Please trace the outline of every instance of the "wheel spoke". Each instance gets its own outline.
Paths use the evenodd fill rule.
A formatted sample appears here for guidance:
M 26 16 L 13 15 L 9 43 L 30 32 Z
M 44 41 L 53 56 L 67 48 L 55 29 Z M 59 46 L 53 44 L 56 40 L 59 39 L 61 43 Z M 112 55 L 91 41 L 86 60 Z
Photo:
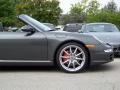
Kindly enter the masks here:
M 69 59 L 68 58 L 70 57 L 68 56 L 61 56 L 61 58 Z
M 80 60 L 83 61 L 85 59 L 81 58 L 78 58 L 77 56 L 76 60 Z
M 75 55 L 78 56 L 84 53 L 82 52 L 79 53 Z
M 65 61 L 64 60 L 63 64 L 67 63 L 69 60 L 69 59 Z
M 72 54 L 72 49 L 70 45 L 70 54 Z
M 71 62 L 70 60 L 67 67 L 69 68 L 71 64 Z
M 71 55 L 66 51 L 64 49 L 64 51 L 67 55 Z
M 75 62 L 71 63 L 73 64 L 73 68 L 75 69 Z
M 77 51 L 77 47 L 74 52 L 74 55 Z
M 81 64 L 77 61 L 75 61 L 77 65 L 78 63 L 79 67 Z

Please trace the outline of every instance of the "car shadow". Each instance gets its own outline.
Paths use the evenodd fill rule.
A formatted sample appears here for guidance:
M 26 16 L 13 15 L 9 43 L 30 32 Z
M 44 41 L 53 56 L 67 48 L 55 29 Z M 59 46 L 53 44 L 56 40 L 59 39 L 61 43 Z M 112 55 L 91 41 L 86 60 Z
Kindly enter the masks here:
M 114 57 L 116 58 L 120 58 L 120 55 L 115 55 Z
M 1 66 L 0 68 L 0 72 L 52 72 L 57 71 L 56 67 L 52 66 Z
M 6 66 L 1 66 L 0 69 L 0 73 L 3 72 L 61 72 L 57 67 L 53 66 L 41 66 L 43 67 L 39 66 L 25 66 L 19 67 L 21 66 L 17 67 L 19 66 L 15 67 L 17 66 L 8 66 L 10 67 Z M 114 70 L 116 67 L 114 65 L 110 64 L 106 64 L 102 65 L 92 66 L 88 68 L 81 72 L 81 73 L 92 72 L 101 72 Z
M 87 72 L 98 72 L 111 71 L 116 69 L 117 67 L 117 66 L 110 64 L 104 64 L 102 65 L 98 65 L 89 67 L 86 71 Z

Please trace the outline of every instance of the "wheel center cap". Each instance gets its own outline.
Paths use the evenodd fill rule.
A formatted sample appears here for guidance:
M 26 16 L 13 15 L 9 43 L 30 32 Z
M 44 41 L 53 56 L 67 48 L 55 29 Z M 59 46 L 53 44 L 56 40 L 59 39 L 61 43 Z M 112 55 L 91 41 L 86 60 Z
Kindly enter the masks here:
M 71 55 L 70 58 L 71 62 L 72 61 L 76 59 L 75 55 Z

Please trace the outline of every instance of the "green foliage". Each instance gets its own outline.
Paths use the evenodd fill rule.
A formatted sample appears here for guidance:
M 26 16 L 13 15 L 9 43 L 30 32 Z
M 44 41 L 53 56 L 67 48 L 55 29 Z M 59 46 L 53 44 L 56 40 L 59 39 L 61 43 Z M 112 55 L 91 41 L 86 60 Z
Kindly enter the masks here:
M 4 26 L 14 25 L 15 24 L 14 20 L 15 22 L 14 17 L 15 19 L 15 11 L 14 6 L 15 8 L 15 4 L 14 0 L 0 0 L 0 22 L 2 22 Z
M 100 11 L 102 12 L 97 13 L 94 17 L 90 15 L 88 16 L 87 17 L 87 21 L 85 22 L 91 22 L 89 23 L 96 22 L 103 22 L 112 23 L 116 25 L 120 28 L 120 18 L 119 20 L 120 16 L 120 12 L 112 13 L 104 11 Z
M 0 22 L 2 22 L 4 26 L 12 26 L 21 24 L 19 23 L 15 23 L 17 22 L 16 17 L 19 14 L 27 14 L 33 17 L 42 22 L 46 22 L 56 24 L 58 23 L 59 16 L 62 18 L 60 20 L 61 24 L 71 23 L 75 23 L 92 22 L 107 22 L 115 24 L 120 27 L 120 8 L 118 11 L 117 7 L 118 8 L 114 0 L 111 0 L 105 7 L 100 9 L 100 5 L 97 0 L 81 0 L 80 2 L 73 5 L 72 6 L 69 14 L 68 14 L 61 16 L 60 16 L 61 10 L 59 6 L 59 1 L 57 0 L 0 0 Z
M 21 2 L 17 5 L 16 6 L 16 10 L 17 14 L 27 14 L 42 22 L 47 22 L 51 23 L 56 24 L 58 23 L 58 21 L 61 11 L 61 9 L 60 9 L 58 0 L 21 0 Z
M 58 0 L 0 0 L 0 22 L 2 22 L 4 26 L 13 26 L 17 24 L 18 25 L 20 24 L 15 22 L 17 22 L 16 20 L 16 16 L 20 14 L 27 14 L 37 19 L 42 22 L 49 22 L 55 24 L 59 23 L 58 22 L 59 16 L 61 12 L 61 9 L 60 9 Z
M 84 21 L 86 18 L 86 11 L 85 13 L 87 6 L 87 4 L 88 0 L 82 0 L 82 1 L 74 5 L 72 5 L 70 12 L 70 16 L 72 20 L 72 23 L 75 23 L 76 21 L 76 23 L 80 22 L 84 22 Z
M 92 1 L 86 0 L 82 0 L 82 1 L 77 3 L 73 5 L 72 6 L 70 12 L 67 16 L 66 18 L 64 14 L 63 18 L 64 17 L 63 21 L 64 19 L 64 23 L 62 24 L 68 23 L 66 22 L 71 23 L 83 23 L 87 21 L 88 19 L 88 18 L 92 19 L 93 16 L 97 13 L 98 13 L 99 9 L 98 11 L 99 5 L 99 3 L 95 0 L 90 0 Z M 88 15 L 91 16 L 91 17 L 88 17 Z M 65 21 L 66 20 L 68 21 Z
M 118 26 L 119 28 L 120 26 L 120 18 L 119 20 L 120 16 L 120 12 L 117 10 L 117 6 L 113 0 L 111 1 L 103 8 L 98 10 L 95 14 L 96 15 L 87 15 L 87 21 L 85 22 L 105 22 L 112 23 Z
M 87 10 L 86 14 L 87 12 L 87 15 L 96 15 L 99 11 L 99 7 L 100 5 L 97 0 L 91 0 L 91 2 L 89 2 Z

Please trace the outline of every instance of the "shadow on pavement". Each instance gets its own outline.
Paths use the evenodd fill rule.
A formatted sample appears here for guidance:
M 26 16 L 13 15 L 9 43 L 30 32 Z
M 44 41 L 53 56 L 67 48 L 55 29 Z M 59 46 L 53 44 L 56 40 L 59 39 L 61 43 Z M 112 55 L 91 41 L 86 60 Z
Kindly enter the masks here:
M 111 71 L 115 69 L 116 69 L 117 66 L 110 64 L 106 64 L 102 65 L 92 66 L 87 69 L 87 72 L 100 72 L 107 71 Z
M 0 68 L 0 72 L 60 72 L 59 68 L 58 70 L 57 67 L 53 66 L 48 66 L 50 67 L 47 66 L 43 66 L 45 67 L 41 66 L 43 67 L 37 66 L 25 66 L 19 67 L 13 66 L 7 67 L 9 66 L 4 67 L 6 66 L 1 66 Z M 86 70 L 80 73 L 93 72 L 97 72 L 110 71 L 115 69 L 116 67 L 114 65 L 110 64 L 103 64 L 105 65 L 92 66 L 86 69 Z
M 120 55 L 115 55 L 114 58 L 120 58 Z
M 36 72 L 40 71 L 39 72 L 43 71 L 46 72 L 50 72 L 57 71 L 56 67 L 52 66 L 47 67 L 45 66 L 40 67 L 42 66 L 1 66 L 0 68 L 0 72 L 5 72 L 9 71 L 10 72 L 15 72 L 13 71 L 18 72 L 22 72 L 20 71 L 25 72 L 32 72 L 30 71 L 34 72 L 38 71 Z

